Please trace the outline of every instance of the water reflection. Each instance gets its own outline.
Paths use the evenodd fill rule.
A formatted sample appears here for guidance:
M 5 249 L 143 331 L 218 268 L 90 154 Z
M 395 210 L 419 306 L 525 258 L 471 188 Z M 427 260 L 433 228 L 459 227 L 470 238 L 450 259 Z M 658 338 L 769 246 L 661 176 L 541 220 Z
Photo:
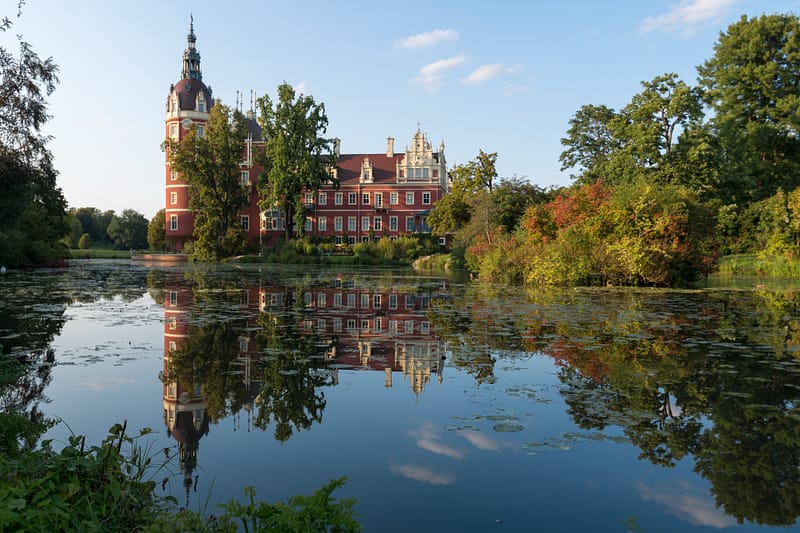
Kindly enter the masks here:
M 436 311 L 433 316 L 447 317 L 443 337 L 462 338 L 458 348 L 480 383 L 496 364 L 482 354 L 493 353 L 502 360 L 504 351 L 521 343 L 529 350 L 538 350 L 556 360 L 568 413 L 581 429 L 601 431 L 611 427 L 621 427 L 625 436 L 641 450 L 640 458 L 669 469 L 691 455 L 695 471 L 711 482 L 715 502 L 737 521 L 780 526 L 793 525 L 800 512 L 800 351 L 800 293 L 686 291 L 542 290 L 528 292 L 524 311 L 511 309 L 502 303 L 513 296 L 485 288 L 466 288 L 465 293 Z M 642 490 L 642 498 L 660 502 L 653 491 Z M 483 335 L 490 329 L 501 334 Z
M 209 426 L 231 415 L 237 422 L 244 418 L 247 429 L 271 430 L 280 443 L 322 421 L 326 401 L 324 388 L 337 385 L 339 369 L 359 369 L 384 373 L 384 387 L 393 388 L 397 373 L 416 396 L 422 393 L 433 376 L 441 383 L 445 348 L 434 332 L 426 315 L 432 299 L 442 297 L 442 291 L 417 291 L 415 286 L 375 285 L 374 280 L 342 275 L 318 278 L 302 278 L 289 282 L 259 276 L 235 278 L 204 275 L 200 269 L 184 273 L 149 277 L 150 293 L 164 301 L 164 367 L 162 375 L 165 426 L 178 445 L 183 483 L 187 496 L 197 482 L 196 471 L 200 439 L 209 433 Z

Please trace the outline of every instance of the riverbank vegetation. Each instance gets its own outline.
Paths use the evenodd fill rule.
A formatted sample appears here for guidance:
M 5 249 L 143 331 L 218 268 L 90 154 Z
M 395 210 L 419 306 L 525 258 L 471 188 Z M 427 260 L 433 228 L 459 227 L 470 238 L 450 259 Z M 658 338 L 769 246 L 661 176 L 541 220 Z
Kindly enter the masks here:
M 583 105 L 570 120 L 560 159 L 564 170 L 571 170 L 574 185 L 555 190 L 516 194 L 514 206 L 494 183 L 496 154 L 480 153 L 474 161 L 452 169 L 453 192 L 435 206 L 429 220 L 436 234 L 453 236 L 454 257 L 484 280 L 541 284 L 587 284 L 680 285 L 713 272 L 722 254 L 748 254 L 755 257 L 756 272 L 795 275 L 800 251 L 800 125 L 796 112 L 796 87 L 800 79 L 800 20 L 793 14 L 741 18 L 721 34 L 711 57 L 698 67 L 698 84 L 693 86 L 669 72 L 642 83 L 642 89 L 620 110 L 594 104 Z

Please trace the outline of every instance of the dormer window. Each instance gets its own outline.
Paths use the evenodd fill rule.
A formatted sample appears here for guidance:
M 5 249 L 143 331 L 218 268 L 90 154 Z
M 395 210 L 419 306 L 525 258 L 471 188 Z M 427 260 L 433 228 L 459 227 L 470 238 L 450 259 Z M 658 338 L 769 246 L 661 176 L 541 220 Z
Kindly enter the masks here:
M 363 161 L 361 166 L 361 170 L 360 181 L 363 183 L 372 183 L 374 178 L 373 172 L 373 168 L 371 163 L 369 157 L 365 157 Z
M 197 103 L 196 108 L 198 112 L 202 112 L 202 113 L 206 112 L 206 103 L 204 99 L 203 94 L 204 93 L 200 92 L 197 97 Z

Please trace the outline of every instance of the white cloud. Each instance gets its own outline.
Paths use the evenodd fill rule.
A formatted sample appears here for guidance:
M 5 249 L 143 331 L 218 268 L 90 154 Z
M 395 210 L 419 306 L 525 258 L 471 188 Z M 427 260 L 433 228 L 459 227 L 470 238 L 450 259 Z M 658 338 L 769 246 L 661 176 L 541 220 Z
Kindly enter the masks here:
M 448 59 L 439 60 L 425 65 L 421 67 L 417 76 L 412 80 L 420 84 L 428 90 L 432 91 L 440 86 L 442 77 L 444 72 L 465 63 L 466 57 L 462 55 L 458 55 Z
M 500 445 L 495 440 L 480 433 L 474 430 L 464 430 L 459 432 L 459 435 L 463 437 L 474 446 L 480 450 L 493 451 L 497 451 L 500 449 Z
M 408 432 L 410 435 L 416 439 L 417 446 L 433 453 L 447 456 L 456 459 L 462 459 L 465 455 L 464 451 L 455 448 L 442 443 L 440 436 L 435 432 L 432 423 L 426 423 L 420 430 Z
M 302 81 L 297 84 L 293 87 L 297 95 L 304 95 L 308 94 L 308 87 L 305 81 Z
M 739 3 L 743 0 L 682 0 L 678 3 L 672 4 L 667 12 L 657 16 L 645 18 L 640 27 L 640 32 L 645 33 L 656 31 L 664 33 L 678 32 L 688 35 L 707 25 L 712 24 L 731 11 L 734 5 Z
M 438 29 L 429 32 L 414 35 L 397 40 L 394 44 L 395 48 L 412 49 L 427 47 L 432 46 L 440 42 L 451 41 L 457 40 L 459 36 L 458 32 L 449 29 L 445 30 Z
M 486 65 L 482 65 L 477 68 L 468 76 L 460 81 L 464 84 L 477 84 L 485 82 L 499 75 L 504 72 L 503 66 L 500 64 L 488 64 Z

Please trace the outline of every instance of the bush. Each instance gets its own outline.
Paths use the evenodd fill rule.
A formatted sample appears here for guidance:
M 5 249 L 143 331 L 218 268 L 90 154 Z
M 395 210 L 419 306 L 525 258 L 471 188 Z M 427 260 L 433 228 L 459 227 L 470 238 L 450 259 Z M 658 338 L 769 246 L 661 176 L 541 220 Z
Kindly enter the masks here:
M 87 233 L 83 233 L 80 238 L 78 244 L 79 249 L 85 250 L 90 248 L 92 244 L 92 240 L 91 236 Z

